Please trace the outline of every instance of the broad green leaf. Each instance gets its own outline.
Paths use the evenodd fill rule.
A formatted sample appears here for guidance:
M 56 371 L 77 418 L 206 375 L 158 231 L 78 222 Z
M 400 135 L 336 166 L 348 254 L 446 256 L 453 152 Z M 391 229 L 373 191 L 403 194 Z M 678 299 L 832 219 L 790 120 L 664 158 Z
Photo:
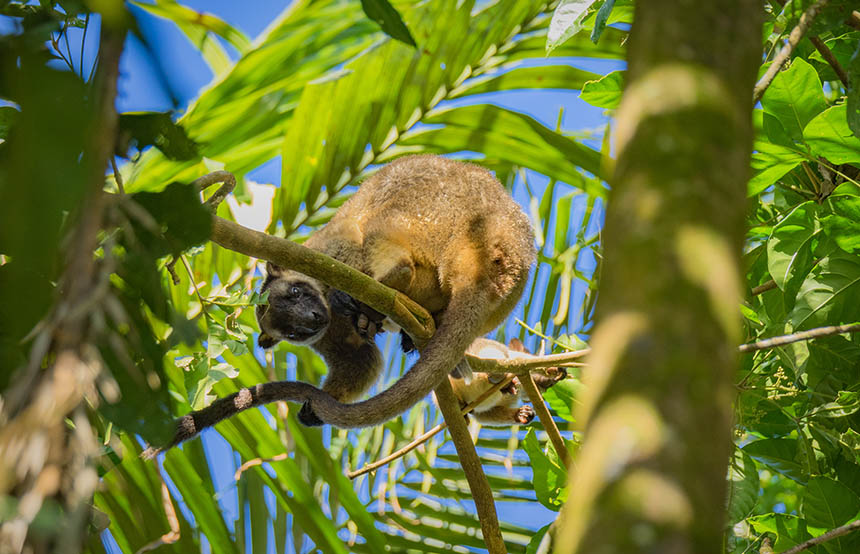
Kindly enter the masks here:
M 583 20 L 587 14 L 589 7 L 593 4 L 595 0 L 562 0 L 556 8 L 551 21 L 547 35 L 546 46 L 546 52 L 549 53 L 581 30 Z
M 803 155 L 792 149 L 772 143 L 762 144 L 756 142 L 756 152 L 752 153 L 751 164 L 753 171 L 753 176 L 748 183 L 747 194 L 751 197 L 756 196 L 770 187 L 806 159 Z
M 132 200 L 149 213 L 159 228 L 154 229 L 142 222 L 135 222 L 135 238 L 147 247 L 152 256 L 159 257 L 169 254 L 177 255 L 190 247 L 207 241 L 211 235 L 212 213 L 201 204 L 198 192 L 190 185 L 176 182 L 169 185 L 159 192 L 140 192 L 132 196 Z
M 840 457 L 835 467 L 836 473 L 839 482 L 850 490 L 856 495 L 860 496 L 860 465 L 847 460 L 843 457 Z
M 804 128 L 803 135 L 805 140 L 816 156 L 821 156 L 833 164 L 860 163 L 860 138 L 854 136 L 847 123 L 847 111 L 846 104 L 839 104 L 826 110 L 817 116 Z
M 615 0 L 605 0 L 595 15 L 595 20 L 590 38 L 595 44 L 598 42 L 601 35 L 606 26 L 608 20 L 615 4 Z
M 551 389 L 547 389 L 543 394 L 544 399 L 558 416 L 566 421 L 574 421 L 573 416 L 573 405 L 582 394 L 582 383 L 577 379 L 572 379 L 568 378 L 555 384 Z
M 860 382 L 860 346 L 839 335 L 835 336 L 821 337 L 808 343 L 809 355 L 804 366 L 807 377 L 807 385 L 814 390 L 826 379 L 839 381 L 842 387 L 851 388 Z
M 807 478 L 799 462 L 798 441 L 794 439 L 775 438 L 758 440 L 745 445 L 742 449 L 749 456 L 781 474 L 797 482 L 804 483 Z
M 846 109 L 846 117 L 848 126 L 851 130 L 856 138 L 860 138 L 860 83 L 860 52 L 860 43 L 855 42 L 856 48 L 847 66 L 847 71 L 850 85 L 847 90 Z
M 542 450 L 533 429 L 529 429 L 523 441 L 523 447 L 529 456 L 532 464 L 534 489 L 538 499 L 545 507 L 557 512 L 563 504 L 566 497 L 565 487 L 567 479 L 567 471 L 561 466 L 551 460 Z
M 802 512 L 810 526 L 832 529 L 841 525 L 856 516 L 860 508 L 860 498 L 846 486 L 828 477 L 817 476 L 810 479 L 804 495 Z
M 788 287 L 796 291 L 800 283 L 812 268 L 813 261 L 812 256 L 813 244 L 821 230 L 816 217 L 820 211 L 818 205 L 811 201 L 798 206 L 776 225 L 767 243 L 767 253 L 768 271 L 779 288 L 784 290 Z
M 758 534 L 768 532 L 776 535 L 776 540 L 773 545 L 776 550 L 781 552 L 797 545 L 811 537 L 806 528 L 806 520 L 793 515 L 778 513 L 770 513 L 752 517 L 747 520 Z
M 759 488 L 759 477 L 756 465 L 752 458 L 746 453 L 740 449 L 735 449 L 729 468 L 728 476 L 729 486 L 728 506 L 729 524 L 733 524 L 746 518 L 754 509 L 758 498 Z
M 860 255 L 850 254 L 837 250 L 821 260 L 806 277 L 798 293 L 794 307 L 789 317 L 790 322 L 796 330 L 806 329 L 814 327 L 852 322 L 858 319 L 857 307 L 860 303 Z
M 191 160 L 198 157 L 198 145 L 188 137 L 184 128 L 172 120 L 170 113 L 162 112 L 148 112 L 144 113 L 124 113 L 119 115 L 119 127 L 120 137 L 124 142 L 123 151 L 129 146 L 133 146 L 142 151 L 146 146 L 156 146 L 168 159 L 177 160 Z
M 822 218 L 822 230 L 835 241 L 838 246 L 848 252 L 854 252 L 860 249 L 860 198 L 854 185 L 850 183 L 845 183 L 836 189 L 826 200 L 826 204 L 830 209 L 833 215 L 828 215 Z
M 395 39 L 411 46 L 415 47 L 416 44 L 408 28 L 395 8 L 386 0 L 361 0 L 361 4 L 364 11 L 370 19 L 376 22 L 386 34 Z
M 798 141 L 802 139 L 804 128 L 813 118 L 825 110 L 826 106 L 821 82 L 815 69 L 802 58 L 795 58 L 788 70 L 779 72 L 767 89 L 761 100 L 763 110 L 777 118 L 791 138 Z
M 596 80 L 586 82 L 583 86 L 580 98 L 593 106 L 611 109 L 617 108 L 620 103 L 625 79 L 626 71 L 625 70 L 614 71 Z

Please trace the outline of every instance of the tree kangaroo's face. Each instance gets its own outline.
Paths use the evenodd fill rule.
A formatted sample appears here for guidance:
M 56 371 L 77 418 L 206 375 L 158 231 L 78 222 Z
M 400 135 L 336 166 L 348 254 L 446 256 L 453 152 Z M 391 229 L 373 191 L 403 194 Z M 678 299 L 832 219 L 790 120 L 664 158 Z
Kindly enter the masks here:
M 258 338 L 258 344 L 263 348 L 271 348 L 282 339 L 294 344 L 305 345 L 316 343 L 326 333 L 330 320 L 330 309 L 321 290 L 314 280 L 297 272 L 284 270 L 273 264 L 267 262 L 267 275 L 260 292 L 268 291 L 268 305 L 257 305 L 256 314 L 261 333 Z

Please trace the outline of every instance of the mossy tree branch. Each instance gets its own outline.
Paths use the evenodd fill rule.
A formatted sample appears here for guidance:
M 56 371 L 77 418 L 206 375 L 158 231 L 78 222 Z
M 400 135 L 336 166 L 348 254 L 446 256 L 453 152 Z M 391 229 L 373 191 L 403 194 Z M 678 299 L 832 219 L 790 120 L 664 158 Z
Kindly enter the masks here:
M 270 261 L 283 267 L 298 271 L 346 293 L 389 317 L 419 342 L 428 340 L 434 334 L 435 328 L 432 316 L 418 304 L 402 293 L 380 283 L 369 276 L 326 255 L 285 239 L 249 229 L 228 220 L 214 216 L 211 239 L 223 247 L 246 255 Z

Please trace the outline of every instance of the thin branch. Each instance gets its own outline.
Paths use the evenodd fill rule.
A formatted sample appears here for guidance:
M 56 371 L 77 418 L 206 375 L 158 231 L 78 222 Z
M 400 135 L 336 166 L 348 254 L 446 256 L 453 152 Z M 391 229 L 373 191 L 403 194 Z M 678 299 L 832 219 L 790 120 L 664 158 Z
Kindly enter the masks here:
M 827 61 L 834 70 L 839 79 L 847 90 L 850 85 L 850 80 L 847 73 L 836 58 L 828 46 L 817 36 L 810 36 L 810 40 L 825 61 Z
M 81 78 L 83 81 L 84 65 L 84 56 L 87 33 L 91 14 L 87 13 L 85 18 L 83 34 L 80 50 L 80 56 L 79 67 Z M 112 163 L 113 161 L 113 157 L 111 157 Z
M 530 398 L 532 405 L 552 443 L 560 459 L 566 468 L 570 468 L 571 459 L 557 426 L 545 404 L 544 400 L 541 393 L 530 374 L 520 376 L 519 381 Z
M 444 418 L 449 427 L 449 431 L 472 494 L 476 509 L 481 525 L 483 539 L 487 547 L 489 554 L 505 554 L 507 550 L 500 529 L 492 492 L 473 443 L 465 421 L 460 412 L 459 404 L 449 380 L 445 378 L 435 390 L 437 401 Z
M 285 452 L 269 458 L 255 458 L 247 461 L 238 468 L 234 474 L 234 480 L 238 481 L 244 472 L 252 467 L 258 466 L 265 463 L 284 460 L 288 458 L 289 454 Z
M 125 195 L 123 179 L 118 169 L 115 158 L 112 154 L 110 157 L 110 163 L 112 167 L 114 174 L 114 179 L 117 185 L 118 191 L 120 195 Z
M 182 261 L 197 297 L 201 305 L 201 310 L 206 319 L 210 321 L 210 316 L 207 310 L 206 303 L 200 291 L 192 270 L 189 263 L 184 255 L 180 254 L 179 258 Z
M 790 33 L 787 41 L 779 53 L 775 56 L 773 61 L 763 76 L 754 87 L 753 102 L 755 104 L 759 102 L 767 89 L 782 67 L 789 59 L 794 49 L 804 36 L 819 12 L 828 2 L 828 0 L 820 0 L 809 7 L 801 16 L 797 24 Z
M 574 360 L 587 356 L 591 352 L 590 348 L 564 353 L 530 357 L 501 359 L 489 359 L 481 358 L 471 354 L 466 354 L 470 367 L 475 371 L 489 373 L 513 373 L 519 375 L 526 375 L 532 370 L 551 367 L 574 365 Z
M 421 445 L 447 427 L 447 424 L 443 422 L 437 425 L 430 430 L 421 435 L 400 449 L 372 463 L 366 465 L 359 470 L 348 472 L 346 476 L 350 479 L 354 479 L 359 476 L 375 470 L 384 465 L 403 456 Z M 509 384 L 515 376 L 512 374 L 484 392 L 476 399 L 461 410 L 461 415 L 466 415 L 470 413 L 488 398 Z
M 819 536 L 808 540 L 801 543 L 796 546 L 784 551 L 779 554 L 795 554 L 838 537 L 848 534 L 860 528 L 860 520 L 856 520 L 847 524 L 829 531 Z
M 753 297 L 754 296 L 758 295 L 773 289 L 777 288 L 777 285 L 773 279 L 772 279 L 764 283 L 753 288 L 751 293 Z
M 738 347 L 739 352 L 744 353 L 777 347 L 796 342 L 808 340 L 825 336 L 847 333 L 853 333 L 860 332 L 860 323 L 855 324 L 850 324 L 817 328 L 792 334 L 774 337 L 751 343 L 744 344 Z

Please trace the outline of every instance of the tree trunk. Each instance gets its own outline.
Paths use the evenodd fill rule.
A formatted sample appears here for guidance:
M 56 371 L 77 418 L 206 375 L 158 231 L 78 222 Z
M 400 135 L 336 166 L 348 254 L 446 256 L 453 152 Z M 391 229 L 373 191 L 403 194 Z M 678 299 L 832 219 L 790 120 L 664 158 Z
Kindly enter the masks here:
M 587 393 L 576 417 L 587 437 L 572 474 L 570 498 L 563 511 L 556 551 L 594 554 L 643 552 L 707 554 L 721 552 L 725 515 L 726 472 L 730 449 L 732 378 L 737 365 L 736 345 L 740 342 L 740 268 L 752 133 L 751 96 L 760 57 L 760 3 L 756 0 L 655 0 L 637 3 L 629 45 L 628 85 L 619 111 L 616 135 L 618 156 L 606 216 L 603 271 L 591 365 L 587 373 Z

